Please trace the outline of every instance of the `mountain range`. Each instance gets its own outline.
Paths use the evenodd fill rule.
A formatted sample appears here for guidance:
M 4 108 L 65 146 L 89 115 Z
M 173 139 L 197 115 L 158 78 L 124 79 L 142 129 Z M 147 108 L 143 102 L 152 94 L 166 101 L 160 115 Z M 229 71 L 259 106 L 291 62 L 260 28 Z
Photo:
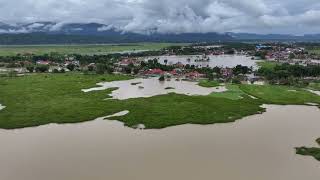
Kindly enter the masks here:
M 320 34 L 298 36 L 286 34 L 264 34 L 242 33 L 234 33 L 230 32 L 224 33 L 192 33 L 170 34 L 156 33 L 156 30 L 151 31 L 143 34 L 131 32 L 125 32 L 107 25 L 96 23 L 66 23 L 44 22 L 38 22 L 22 24 L 16 24 L 12 25 L 0 22 L 0 44 L 6 45 L 25 44 L 63 44 L 78 43 L 82 44 L 99 43 L 123 43 L 146 42 L 182 42 L 186 43 L 205 42 L 230 41 L 268 41 L 272 40 L 277 41 L 320 41 Z

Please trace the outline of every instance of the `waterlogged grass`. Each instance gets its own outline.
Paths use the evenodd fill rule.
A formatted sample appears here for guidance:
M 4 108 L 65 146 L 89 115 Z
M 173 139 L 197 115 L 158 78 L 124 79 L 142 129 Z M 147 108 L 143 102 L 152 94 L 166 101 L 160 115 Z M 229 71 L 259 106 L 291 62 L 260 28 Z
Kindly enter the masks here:
M 184 95 L 171 94 L 167 95 L 164 95 L 147 98 L 131 99 L 126 101 L 126 110 L 130 111 L 129 115 L 113 118 L 122 121 L 126 125 L 131 127 L 140 124 L 144 124 L 146 128 L 163 128 L 171 126 L 186 124 L 204 124 L 223 123 L 232 122 L 243 117 L 263 112 L 266 109 L 260 108 L 261 104 L 248 98 L 236 101 L 228 99 L 211 97 L 212 96 L 190 96 Z
M 107 102 L 102 99 L 106 99 L 111 90 L 102 91 L 98 91 L 90 93 L 85 93 L 80 90 L 83 89 L 93 87 L 98 82 L 104 81 L 125 80 L 131 78 L 126 76 L 112 75 L 93 75 L 71 74 L 37 74 L 23 77 L 9 78 L 0 78 L 0 102 L 7 107 L 0 111 L 0 128 L 10 129 L 15 128 L 19 128 L 42 125 L 50 123 L 73 123 L 91 120 L 106 114 L 112 114 L 120 111 L 123 109 L 119 105 L 115 105 L 111 102 Z
M 302 89 L 284 86 L 278 86 L 266 85 L 262 86 L 256 85 L 240 85 L 240 89 L 245 93 L 253 96 L 260 99 L 261 100 L 265 103 L 268 104 L 291 105 L 302 105 L 310 103 L 315 103 L 320 104 L 320 96 L 316 95 L 312 93 Z
M 7 107 L 0 112 L 0 128 L 10 129 L 28 127 L 42 125 L 50 123 L 73 123 L 91 120 L 125 110 L 129 110 L 131 112 L 124 117 L 116 118 L 129 126 L 133 126 L 139 124 L 143 124 L 148 128 L 164 128 L 170 126 L 189 123 L 198 124 L 205 124 L 231 122 L 246 116 L 262 112 L 264 109 L 260 107 L 261 103 L 247 98 L 236 101 L 227 99 L 208 96 L 190 96 L 174 94 L 165 95 L 148 98 L 141 98 L 119 101 L 121 100 L 105 100 L 112 89 L 101 91 L 97 91 L 85 93 L 80 90 L 85 89 L 95 86 L 96 82 L 105 81 L 124 80 L 130 78 L 126 76 L 106 75 L 85 75 L 74 73 L 68 73 L 66 74 L 37 74 L 23 77 L 5 78 L 0 78 L 0 102 Z
M 199 82 L 198 85 L 202 87 L 207 87 L 208 88 L 213 87 L 217 87 L 221 84 L 220 83 L 216 81 L 203 80 Z
M 233 100 L 239 100 L 243 98 L 246 94 L 240 89 L 238 85 L 227 84 L 226 86 L 227 90 L 227 91 L 219 93 L 213 92 L 215 93 L 213 93 L 208 96 L 219 98 L 225 98 Z
M 16 77 L 12 78 L 4 77 L 0 78 L 0 103 L 7 107 L 0 111 L 0 128 L 10 129 L 28 127 L 42 125 L 50 123 L 73 123 L 86 121 L 116 113 L 127 109 L 130 113 L 126 116 L 114 118 L 123 122 L 128 126 L 132 127 L 140 124 L 144 124 L 146 128 L 162 128 L 184 124 L 207 124 L 232 122 L 243 117 L 263 112 L 262 104 L 293 104 L 320 103 L 320 97 L 304 90 L 280 86 L 231 85 L 227 85 L 228 91 L 221 93 L 216 93 L 206 96 L 191 96 L 174 94 L 162 95 L 149 98 L 140 98 L 125 100 L 105 100 L 113 89 L 109 89 L 104 91 L 96 91 L 85 93 L 80 90 L 94 87 L 97 82 L 106 81 L 126 80 L 131 78 L 127 76 L 115 75 L 84 75 L 77 73 L 68 73 L 64 74 L 37 74 L 21 77 Z M 260 99 L 250 98 L 247 94 L 251 95 Z
M 308 156 L 312 156 L 313 157 L 319 161 L 320 161 L 320 148 L 312 147 L 314 148 L 302 147 L 298 147 L 300 148 L 296 148 L 296 153 L 300 155 Z M 319 138 L 316 140 L 319 145 L 320 145 L 320 138 Z

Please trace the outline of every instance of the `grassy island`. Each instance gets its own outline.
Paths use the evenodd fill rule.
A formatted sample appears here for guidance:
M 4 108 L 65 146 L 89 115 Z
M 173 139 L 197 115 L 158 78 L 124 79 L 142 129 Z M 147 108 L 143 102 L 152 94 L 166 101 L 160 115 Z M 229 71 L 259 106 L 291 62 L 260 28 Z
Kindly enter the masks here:
M 199 82 L 198 85 L 204 87 L 208 87 L 208 88 L 212 87 L 216 87 L 220 86 L 220 83 L 216 81 L 203 80 Z
M 298 147 L 300 148 L 296 148 L 296 153 L 300 155 L 308 156 L 312 156 L 313 157 L 319 161 L 320 161 L 320 148 L 312 147 L 314 148 L 302 147 Z M 319 137 L 316 141 L 320 146 L 320 139 Z

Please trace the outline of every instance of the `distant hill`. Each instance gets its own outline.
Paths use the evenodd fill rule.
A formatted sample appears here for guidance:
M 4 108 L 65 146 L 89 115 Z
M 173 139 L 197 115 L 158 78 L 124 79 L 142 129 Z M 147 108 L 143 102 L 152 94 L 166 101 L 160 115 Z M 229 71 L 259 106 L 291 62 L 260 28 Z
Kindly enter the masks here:
M 107 25 L 96 23 L 67 23 L 67 24 L 51 22 L 37 22 L 25 24 L 15 24 L 13 25 L 0 22 L 0 44 L 4 45 L 31 44 L 73 44 L 77 43 L 80 44 L 103 43 L 125 43 L 148 42 L 173 42 L 190 43 L 207 42 L 230 41 L 320 41 L 320 34 L 299 36 L 282 34 L 266 34 L 240 33 L 193 33 L 171 34 L 162 34 L 158 33 L 154 30 L 144 34 L 129 32 L 124 32 Z
M 127 32 L 123 32 L 103 24 L 94 23 L 80 24 L 82 23 L 60 24 L 49 22 L 36 22 L 34 23 L 26 24 L 10 25 L 2 23 L 0 25 L 0 44 L 10 45 L 21 44 L 61 44 L 78 43 L 82 44 L 95 43 L 123 43 L 146 42 L 179 42 L 183 43 L 206 42 L 229 41 L 233 40 L 233 38 L 227 34 L 211 33 L 193 33 L 171 34 L 162 34 L 156 33 L 142 34 Z
M 269 41 L 267 40 L 273 41 L 271 40 L 278 41 L 301 41 L 320 41 L 320 34 L 308 34 L 299 36 L 295 35 L 285 34 L 263 34 L 245 33 L 225 33 L 228 35 L 232 37 L 237 40 L 262 40 Z

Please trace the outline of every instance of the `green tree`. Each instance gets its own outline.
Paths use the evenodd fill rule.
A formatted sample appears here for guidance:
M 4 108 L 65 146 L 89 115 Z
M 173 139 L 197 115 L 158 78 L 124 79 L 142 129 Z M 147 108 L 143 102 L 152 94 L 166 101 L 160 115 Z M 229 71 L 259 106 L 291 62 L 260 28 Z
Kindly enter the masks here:
M 70 71 L 74 71 L 74 70 L 76 66 L 73 64 L 71 63 L 67 65 L 66 68 Z
M 35 69 L 34 65 L 29 65 L 26 67 L 27 71 L 30 71 L 28 72 L 33 73 Z
M 99 74 L 104 74 L 106 70 L 106 65 L 101 63 L 98 63 L 96 66 L 96 73 Z
M 47 65 L 37 65 L 35 69 L 36 72 L 43 73 L 48 71 L 49 70 L 49 66 Z

